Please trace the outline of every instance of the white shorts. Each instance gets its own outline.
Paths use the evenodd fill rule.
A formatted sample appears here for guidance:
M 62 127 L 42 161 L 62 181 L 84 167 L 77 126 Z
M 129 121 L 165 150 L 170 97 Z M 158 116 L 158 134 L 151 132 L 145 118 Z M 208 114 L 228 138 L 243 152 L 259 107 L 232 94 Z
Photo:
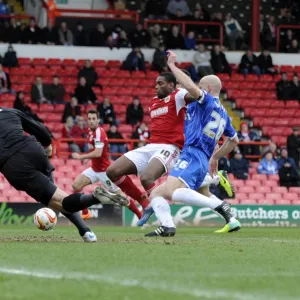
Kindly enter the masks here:
M 114 193 L 115 192 L 120 188 L 117 186 L 107 177 L 106 172 L 96 172 L 90 167 L 82 172 L 81 174 L 82 174 L 90 179 L 92 184 L 99 182 L 109 191 Z
M 202 182 L 201 187 L 203 187 L 211 185 L 211 184 L 218 185 L 220 180 L 220 176 L 218 175 L 213 176 L 215 177 L 211 177 L 211 176 L 208 172 L 204 179 L 203 184 Z
M 124 154 L 126 157 L 134 163 L 137 169 L 139 177 L 144 172 L 147 167 L 149 162 L 154 158 L 156 158 L 161 161 L 165 169 L 165 173 L 169 172 L 173 167 L 176 163 L 179 157 L 180 151 L 178 147 L 174 145 L 166 144 L 148 144 L 148 145 L 128 152 Z

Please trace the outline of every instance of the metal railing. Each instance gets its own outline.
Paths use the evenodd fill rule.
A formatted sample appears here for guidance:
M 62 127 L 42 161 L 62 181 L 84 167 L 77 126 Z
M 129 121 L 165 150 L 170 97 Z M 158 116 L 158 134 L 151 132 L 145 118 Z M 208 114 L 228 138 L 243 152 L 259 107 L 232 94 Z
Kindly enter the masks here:
M 56 156 L 57 158 L 68 156 L 72 153 L 68 151 L 63 151 L 61 147 L 61 143 L 72 143 L 70 142 L 88 143 L 88 139 L 82 138 L 60 138 L 58 139 L 53 141 L 53 157 Z M 143 141 L 136 139 L 109 139 L 109 143 L 115 143 L 126 144 L 128 149 L 130 150 L 134 149 L 134 144 L 141 142 L 143 142 L 147 143 L 147 141 Z M 253 142 L 240 142 L 239 145 L 251 145 L 264 146 L 268 146 L 270 142 L 257 142 L 251 141 Z M 256 160 L 262 157 L 260 156 L 262 155 L 247 155 L 244 157 L 250 160 Z M 123 153 L 110 153 L 111 156 L 119 156 L 123 155 Z M 221 142 L 220 140 L 219 145 L 223 144 L 222 140 Z
M 144 22 L 144 28 L 147 29 L 149 24 L 162 24 L 181 25 L 181 32 L 183 36 L 185 36 L 187 31 L 186 29 L 187 25 L 209 26 L 213 27 L 214 26 L 220 27 L 219 28 L 219 39 L 205 38 L 201 38 L 201 42 L 205 42 L 218 43 L 222 46 L 224 37 L 223 26 L 221 23 L 215 22 L 208 22 L 188 21 L 184 21 L 164 20 L 153 20 L 145 19 Z

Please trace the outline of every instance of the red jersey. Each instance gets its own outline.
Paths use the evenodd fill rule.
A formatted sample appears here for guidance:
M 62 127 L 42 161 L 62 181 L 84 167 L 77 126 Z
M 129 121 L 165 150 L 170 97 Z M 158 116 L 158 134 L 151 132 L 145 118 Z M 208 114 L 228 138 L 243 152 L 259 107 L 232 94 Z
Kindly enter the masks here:
M 106 133 L 103 128 L 102 129 L 99 125 L 94 131 L 90 129 L 89 130 L 88 136 L 89 144 L 91 145 L 95 148 L 103 148 L 102 154 L 101 157 L 91 159 L 92 163 L 92 169 L 96 172 L 105 172 L 110 164 L 109 157 L 108 138 Z
M 177 89 L 165 98 L 161 99 L 154 97 L 149 108 L 151 120 L 151 131 L 150 142 L 157 144 L 172 144 L 182 148 L 184 143 L 184 121 L 186 109 L 185 95 L 188 93 L 185 89 Z

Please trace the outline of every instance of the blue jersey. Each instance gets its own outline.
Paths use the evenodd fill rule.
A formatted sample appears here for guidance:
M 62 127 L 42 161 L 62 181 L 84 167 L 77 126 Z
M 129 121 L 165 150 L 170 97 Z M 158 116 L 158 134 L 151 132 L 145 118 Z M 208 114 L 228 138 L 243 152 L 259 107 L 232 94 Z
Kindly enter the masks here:
M 205 154 L 209 157 L 213 154 L 216 144 L 223 134 L 232 139 L 236 134 L 236 132 L 232 126 L 231 122 L 226 110 L 218 99 L 206 92 L 202 90 L 203 96 L 198 100 L 188 105 L 185 122 L 185 142 L 184 147 L 192 146 L 194 147 L 201 148 Z

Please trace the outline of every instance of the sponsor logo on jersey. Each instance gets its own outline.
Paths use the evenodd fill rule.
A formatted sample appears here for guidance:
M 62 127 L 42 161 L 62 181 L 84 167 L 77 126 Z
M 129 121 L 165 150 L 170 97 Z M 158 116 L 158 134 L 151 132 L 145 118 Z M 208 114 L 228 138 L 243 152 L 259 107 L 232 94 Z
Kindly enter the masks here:
M 151 118 L 154 118 L 159 116 L 164 115 L 168 113 L 168 107 L 166 106 L 167 107 L 162 107 L 154 110 L 152 111 L 151 112 Z
M 168 103 L 170 100 L 170 96 L 167 96 L 164 100 L 165 103 Z

